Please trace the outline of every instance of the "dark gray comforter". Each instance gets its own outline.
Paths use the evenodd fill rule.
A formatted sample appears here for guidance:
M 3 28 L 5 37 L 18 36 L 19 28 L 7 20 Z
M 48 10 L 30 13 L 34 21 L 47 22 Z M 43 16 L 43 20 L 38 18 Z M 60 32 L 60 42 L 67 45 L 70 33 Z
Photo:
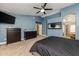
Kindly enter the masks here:
M 31 52 L 36 52 L 40 54 L 42 56 L 79 56 L 79 41 L 77 40 L 70 40 L 65 38 L 50 36 L 52 37 L 48 37 L 35 43 L 32 47 L 30 51 Z

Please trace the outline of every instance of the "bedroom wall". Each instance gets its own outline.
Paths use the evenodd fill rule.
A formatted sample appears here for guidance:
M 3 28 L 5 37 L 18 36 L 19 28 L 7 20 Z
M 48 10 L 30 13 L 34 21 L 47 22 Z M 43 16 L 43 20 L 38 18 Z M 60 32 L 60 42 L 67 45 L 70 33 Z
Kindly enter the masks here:
M 42 28 L 43 32 L 43 35 L 50 36 L 61 36 L 59 37 L 63 36 L 63 30 L 61 29 L 59 30 L 55 29 L 57 30 L 47 29 L 47 25 L 48 23 L 61 21 L 62 22 L 63 21 L 63 17 L 68 14 L 74 13 L 76 16 L 76 39 L 79 40 L 79 4 L 74 4 L 74 5 L 61 9 L 60 13 L 55 14 L 44 18 L 38 17 L 33 18 L 32 16 L 15 16 L 16 18 L 15 24 L 0 24 L 0 42 L 5 42 L 6 40 L 6 28 L 16 27 L 21 28 L 22 28 L 22 39 L 23 37 L 23 32 L 24 30 L 28 31 L 31 30 L 29 31 L 34 30 L 34 26 L 36 21 L 41 22 L 42 22 L 43 26 L 43 30 Z M 61 18 L 60 16 L 61 13 Z
M 43 20 L 44 22 L 43 23 L 44 25 L 43 25 L 44 26 L 43 29 L 45 29 L 45 31 L 43 30 L 44 31 L 44 35 L 47 35 L 47 36 L 59 36 L 60 37 L 63 36 L 63 29 L 57 30 L 57 29 L 56 30 L 53 30 L 53 29 L 48 29 L 46 28 L 48 23 L 51 23 L 51 22 L 58 22 L 59 21 L 63 22 L 63 18 L 65 15 L 74 13 L 76 17 L 76 40 L 79 40 L 79 3 L 73 5 L 62 9 L 62 8 L 60 12 L 61 13 L 61 17 L 58 16 L 59 14 L 54 14 L 54 15 L 51 15 L 44 18 L 44 20 Z M 47 21 L 47 23 L 45 23 L 45 21 Z M 45 24 L 47 24 L 45 25 Z M 47 34 L 46 33 L 47 32 Z M 47 31 L 46 31 L 47 30 Z
M 76 40 L 79 40 L 79 3 L 77 3 L 73 5 L 62 9 L 61 12 L 61 14 L 62 20 L 64 16 L 68 14 L 75 14 L 76 20 L 75 18 L 76 22 Z
M 41 20 L 41 17 L 35 17 L 35 18 L 31 16 L 14 16 L 16 17 L 15 22 L 15 24 L 0 24 L 0 42 L 6 42 L 6 40 L 7 34 L 6 36 L 7 33 L 6 32 L 7 28 L 21 28 L 22 32 L 21 31 L 22 35 L 21 33 L 22 40 L 24 36 L 23 33 L 24 35 L 23 31 L 34 31 L 35 29 L 35 23 L 36 21 L 41 22 L 42 18 Z
M 47 19 L 45 18 L 43 18 L 42 23 L 42 32 L 44 33 L 41 33 L 45 36 L 47 36 Z
M 60 11 L 59 13 L 54 14 L 50 16 L 45 17 L 44 20 L 45 21 L 47 21 L 46 26 L 44 24 L 44 27 L 46 27 L 46 29 L 47 30 L 43 31 L 48 33 L 44 33 L 45 35 L 50 36 L 60 36 L 61 37 L 63 33 L 62 29 L 48 29 L 47 27 L 48 23 L 61 22 L 62 22 L 61 15 Z M 43 23 L 45 24 L 45 22 Z

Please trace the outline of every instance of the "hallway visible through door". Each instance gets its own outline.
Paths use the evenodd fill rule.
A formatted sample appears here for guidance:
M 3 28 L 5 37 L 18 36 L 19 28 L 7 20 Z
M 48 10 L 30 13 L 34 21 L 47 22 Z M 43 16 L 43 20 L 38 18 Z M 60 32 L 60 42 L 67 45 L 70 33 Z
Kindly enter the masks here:
M 76 36 L 75 31 L 75 15 L 73 14 L 68 14 L 70 15 L 66 15 L 63 20 L 63 27 L 64 37 L 67 38 L 71 39 L 75 39 L 75 34 Z
M 42 35 L 42 24 L 38 24 L 38 22 L 35 26 L 35 30 L 37 31 L 37 35 Z

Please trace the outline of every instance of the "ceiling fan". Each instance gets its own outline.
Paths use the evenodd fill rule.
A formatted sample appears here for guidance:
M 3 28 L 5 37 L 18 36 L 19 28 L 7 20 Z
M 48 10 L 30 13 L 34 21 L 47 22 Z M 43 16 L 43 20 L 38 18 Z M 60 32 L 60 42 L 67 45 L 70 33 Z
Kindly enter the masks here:
M 47 13 L 44 11 L 49 10 L 54 10 L 51 8 L 46 8 L 47 3 L 44 3 L 43 7 L 42 5 L 41 8 L 37 7 L 34 7 L 32 8 L 39 9 L 38 13 L 37 11 L 36 14 L 37 14 L 41 12 L 45 14 Z

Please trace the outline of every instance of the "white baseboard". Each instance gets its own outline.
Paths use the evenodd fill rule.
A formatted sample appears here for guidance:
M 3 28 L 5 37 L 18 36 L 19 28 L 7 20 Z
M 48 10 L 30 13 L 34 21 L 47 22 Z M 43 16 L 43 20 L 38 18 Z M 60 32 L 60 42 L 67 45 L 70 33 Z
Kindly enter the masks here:
M 47 37 L 46 35 L 42 35 L 42 36 Z
M 7 44 L 7 42 L 0 42 L 0 45 Z M 24 38 L 21 38 L 21 40 L 24 40 Z
M 0 45 L 6 44 L 6 42 L 1 42 Z
M 21 40 L 24 40 L 24 38 L 21 38 Z

